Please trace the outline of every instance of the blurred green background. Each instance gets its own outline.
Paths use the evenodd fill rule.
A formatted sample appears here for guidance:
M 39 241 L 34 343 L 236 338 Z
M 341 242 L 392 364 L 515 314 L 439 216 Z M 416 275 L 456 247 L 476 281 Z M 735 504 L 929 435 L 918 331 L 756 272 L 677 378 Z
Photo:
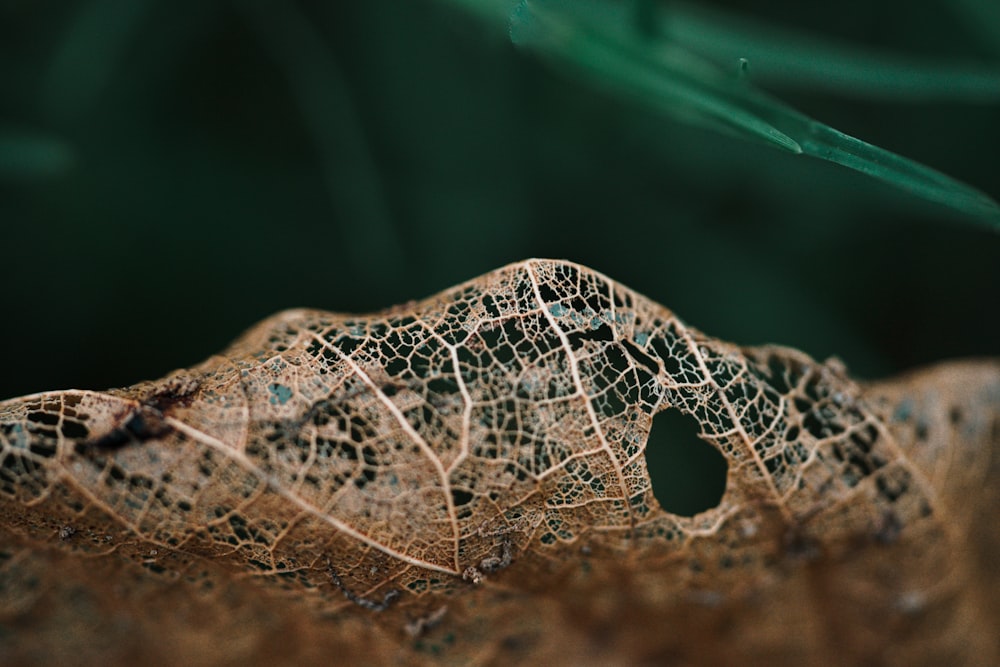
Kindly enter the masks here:
M 176 3 L 159 0 L 0 0 L 0 343 L 4 349 L 0 399 L 48 389 L 122 386 L 200 361 L 273 311 L 295 306 L 363 312 L 424 296 L 530 255 L 567 258 L 593 267 L 675 310 L 684 320 L 712 335 L 744 344 L 774 342 L 798 347 L 821 359 L 836 353 L 859 376 L 873 378 L 944 358 L 999 353 L 1000 238 L 991 226 L 853 171 L 678 120 L 635 97 L 626 98 L 510 42 L 504 17 L 514 3 L 461 0 Z M 1000 65 L 1000 17 L 995 2 L 854 0 L 825 6 L 770 0 L 749 6 L 719 2 L 684 8 L 671 39 L 737 75 L 737 54 L 749 53 L 749 81 L 823 123 L 942 171 L 995 197 L 1000 196 L 1000 94 L 988 82 Z M 871 54 L 889 54 L 915 71 L 958 63 L 986 72 L 985 81 L 958 91 L 948 70 L 910 84 L 896 75 L 880 80 Z M 781 68 L 793 46 L 816 62 L 802 73 Z M 641 2 L 636 11 L 672 11 L 670 6 Z

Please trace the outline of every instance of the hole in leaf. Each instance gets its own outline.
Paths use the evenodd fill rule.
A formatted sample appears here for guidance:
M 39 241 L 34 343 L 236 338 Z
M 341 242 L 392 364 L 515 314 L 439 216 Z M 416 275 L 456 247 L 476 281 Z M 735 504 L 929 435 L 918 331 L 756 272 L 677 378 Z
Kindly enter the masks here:
M 664 510 L 677 515 L 689 517 L 718 506 L 725 491 L 728 465 L 722 454 L 711 445 L 699 437 L 700 425 L 691 417 L 675 409 L 670 409 L 657 414 L 654 418 L 645 453 L 654 495 Z
M 452 493 L 453 503 L 456 508 L 469 504 L 473 499 L 473 494 L 467 491 L 456 489 L 452 489 Z

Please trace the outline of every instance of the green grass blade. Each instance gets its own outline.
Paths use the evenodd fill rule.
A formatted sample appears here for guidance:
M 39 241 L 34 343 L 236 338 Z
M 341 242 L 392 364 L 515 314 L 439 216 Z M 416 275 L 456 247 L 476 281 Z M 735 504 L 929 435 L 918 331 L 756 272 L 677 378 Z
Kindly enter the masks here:
M 726 131 L 796 153 L 802 153 L 859 171 L 924 198 L 955 209 L 990 227 L 1000 228 L 1000 206 L 983 193 L 934 170 L 837 131 L 798 112 L 760 91 L 736 75 L 736 62 L 732 76 L 671 42 L 646 36 L 637 29 L 636 15 L 625 6 L 593 0 L 534 0 L 522 2 L 511 18 L 511 38 L 517 44 L 560 66 L 568 68 L 604 88 L 626 96 L 688 122 Z
M 845 134 L 816 121 L 808 121 L 807 137 L 802 138 L 801 143 L 805 154 L 835 163 L 874 177 L 929 200 L 973 216 L 1000 231 L 1000 205 L 984 193 L 923 165 Z
M 515 44 L 533 50 L 559 65 L 568 66 L 608 89 L 686 119 L 701 122 L 716 129 L 725 128 L 734 133 L 761 140 L 794 153 L 802 152 L 797 142 L 734 99 L 732 93 L 741 85 L 734 80 L 721 74 L 713 66 L 671 46 L 644 42 L 636 45 L 631 35 L 620 31 L 602 34 L 593 28 L 599 22 L 614 31 L 622 27 L 625 16 L 620 7 L 607 8 L 607 15 L 594 18 L 594 24 L 577 23 L 574 17 L 547 8 L 548 3 L 525 3 L 516 10 L 511 22 L 511 36 Z

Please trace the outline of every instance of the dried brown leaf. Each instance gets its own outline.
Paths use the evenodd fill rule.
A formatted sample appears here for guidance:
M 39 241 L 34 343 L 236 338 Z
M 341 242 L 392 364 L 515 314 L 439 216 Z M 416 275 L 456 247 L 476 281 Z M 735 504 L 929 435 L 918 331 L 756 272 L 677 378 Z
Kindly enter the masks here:
M 423 301 L 362 317 L 296 309 L 261 322 L 222 354 L 168 377 L 119 390 L 50 392 L 0 403 L 0 658 L 2 664 L 262 664 L 342 661 L 351 664 L 487 664 L 529 661 L 539 664 L 997 664 L 1000 542 L 997 531 L 1000 362 L 951 363 L 885 383 L 859 384 L 835 361 L 821 363 L 786 347 L 739 348 L 687 327 L 668 310 L 595 272 L 567 262 L 533 260 L 511 265 Z M 702 434 L 729 462 L 725 494 L 718 506 L 689 518 L 663 511 L 653 494 L 643 452 L 655 413 L 676 409 L 698 420 Z

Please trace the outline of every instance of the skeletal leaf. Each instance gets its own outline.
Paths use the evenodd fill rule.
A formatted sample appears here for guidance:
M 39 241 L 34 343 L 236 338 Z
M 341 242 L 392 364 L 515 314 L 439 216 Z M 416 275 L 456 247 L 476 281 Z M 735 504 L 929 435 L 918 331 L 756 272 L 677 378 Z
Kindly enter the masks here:
M 511 265 L 420 302 L 361 317 L 296 309 L 265 320 L 218 356 L 161 380 L 104 392 L 67 390 L 0 402 L 0 663 L 275 664 L 537 663 L 542 664 L 992 664 L 1000 657 L 995 629 L 1000 619 L 1000 537 L 995 527 L 1000 430 L 1000 361 L 951 363 L 885 383 L 859 384 L 835 361 L 820 363 L 793 349 L 742 348 L 703 335 L 663 307 L 593 271 L 567 262 L 534 260 Z M 726 490 L 718 506 L 687 518 L 662 510 L 653 493 L 644 453 L 654 415 L 666 409 L 687 414 L 728 461 Z

